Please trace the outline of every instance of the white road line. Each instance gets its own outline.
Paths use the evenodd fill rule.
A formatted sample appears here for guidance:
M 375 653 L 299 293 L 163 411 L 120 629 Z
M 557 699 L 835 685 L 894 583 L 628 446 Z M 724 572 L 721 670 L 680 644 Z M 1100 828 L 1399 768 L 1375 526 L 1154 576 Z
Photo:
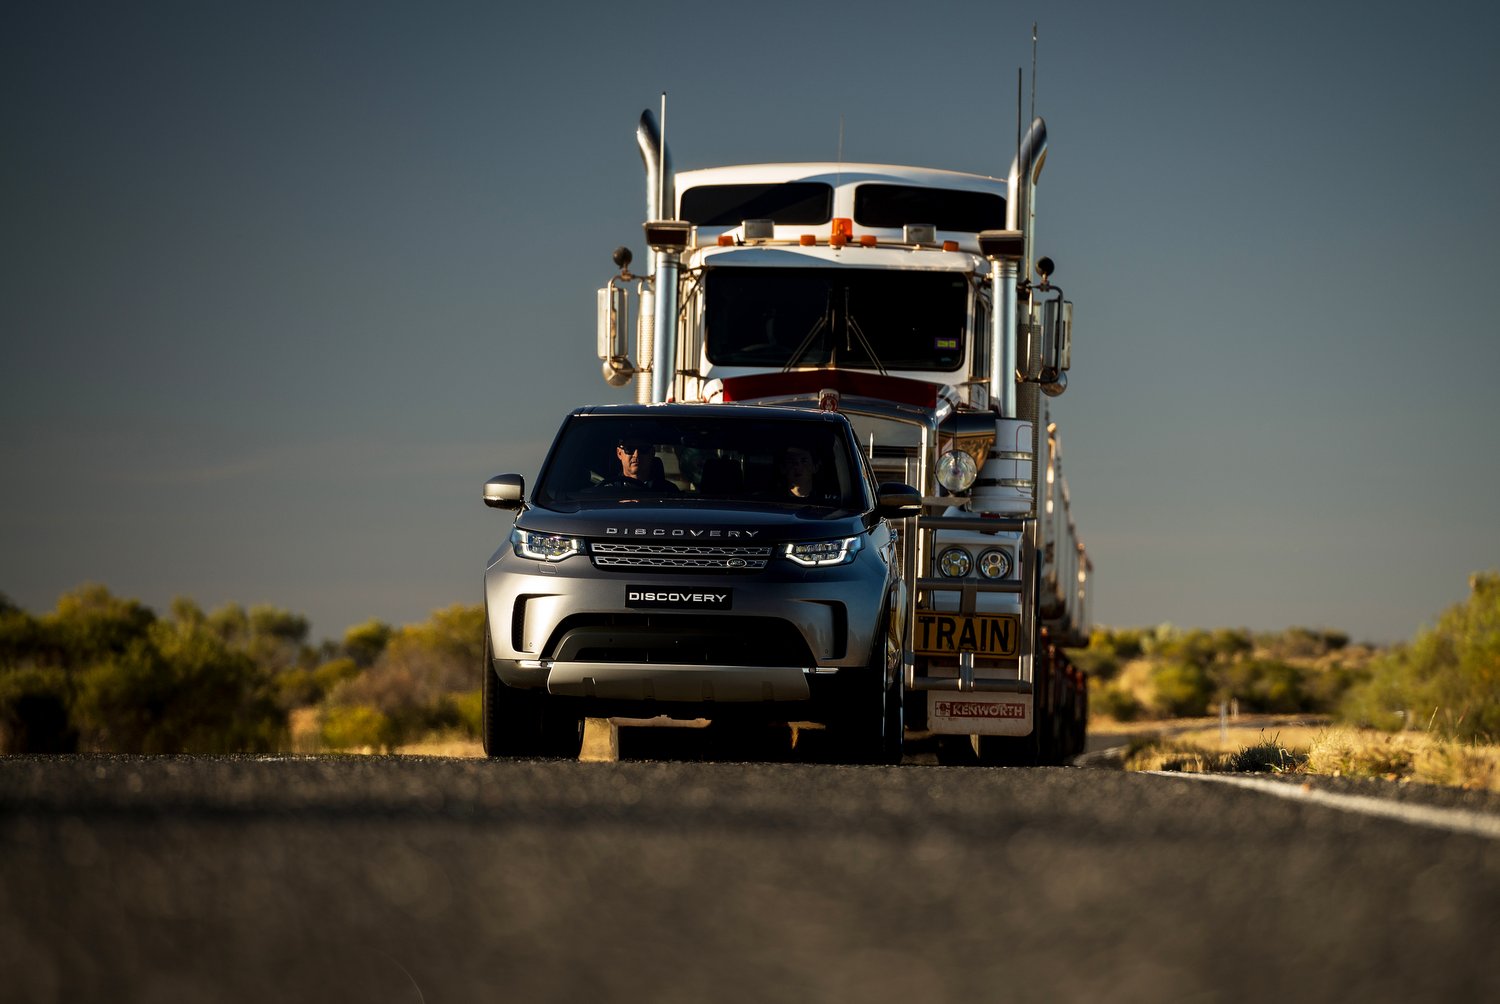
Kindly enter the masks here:
M 1371 797 L 1333 793 L 1272 780 L 1238 776 L 1160 771 L 1147 771 L 1153 775 L 1180 779 L 1210 781 L 1243 787 L 1295 801 L 1302 801 L 1352 812 L 1393 819 L 1413 824 L 1500 840 L 1500 816 L 1467 810 L 1426 806 Z

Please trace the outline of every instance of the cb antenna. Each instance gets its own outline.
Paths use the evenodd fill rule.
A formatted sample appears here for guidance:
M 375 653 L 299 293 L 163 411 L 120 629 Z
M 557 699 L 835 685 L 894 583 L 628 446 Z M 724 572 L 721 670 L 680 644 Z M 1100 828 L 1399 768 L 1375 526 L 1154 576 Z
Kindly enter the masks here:
M 1034 22 L 1032 32 L 1032 71 L 1030 120 L 1035 121 L 1037 65 L 1037 41 L 1038 35 L 1036 22 Z
M 1017 101 L 1016 114 L 1016 162 L 1019 163 L 1022 143 L 1023 129 L 1023 106 L 1024 87 L 1023 68 L 1017 67 L 1017 88 L 1016 97 Z M 1009 197 L 1014 199 L 1014 193 L 1010 193 Z
M 669 217 L 665 199 L 666 177 L 666 101 L 667 95 L 664 90 L 661 94 L 661 123 L 658 154 L 658 206 L 662 219 L 675 218 L 676 214 L 674 206 Z
M 844 140 L 844 115 L 841 111 L 839 118 L 838 139 L 837 150 L 837 164 L 835 188 L 836 190 L 841 180 Z

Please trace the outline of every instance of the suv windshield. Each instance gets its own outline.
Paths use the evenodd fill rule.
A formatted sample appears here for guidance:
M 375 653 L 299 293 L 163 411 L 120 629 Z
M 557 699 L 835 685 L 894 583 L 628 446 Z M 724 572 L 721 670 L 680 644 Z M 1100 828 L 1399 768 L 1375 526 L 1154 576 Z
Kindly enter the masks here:
M 828 421 L 799 419 L 790 413 L 786 419 L 664 416 L 579 415 L 567 422 L 538 480 L 533 503 L 553 508 L 614 501 L 669 501 L 689 504 L 700 501 L 807 506 L 856 512 L 867 511 L 871 504 L 845 429 Z
M 954 272 L 829 268 L 767 268 L 724 266 L 710 269 L 705 276 L 707 355 L 712 364 L 770 367 L 835 366 L 870 369 L 952 371 L 963 364 L 968 305 L 968 281 L 963 274 Z

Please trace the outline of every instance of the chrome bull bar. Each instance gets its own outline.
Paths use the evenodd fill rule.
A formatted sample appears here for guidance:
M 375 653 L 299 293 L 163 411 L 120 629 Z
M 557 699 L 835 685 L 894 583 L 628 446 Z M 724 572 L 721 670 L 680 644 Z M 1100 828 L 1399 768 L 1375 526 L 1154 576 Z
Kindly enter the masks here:
M 959 652 L 957 664 L 928 662 L 928 668 L 954 670 L 956 675 L 918 674 L 915 647 L 905 648 L 903 655 L 906 689 L 919 691 L 990 692 L 1029 694 L 1033 691 L 1035 622 L 1035 536 L 1039 525 L 1034 518 L 990 518 L 986 517 L 922 515 L 915 522 L 924 562 L 932 550 L 932 535 L 939 530 L 968 530 L 1021 533 L 1017 565 L 1021 572 L 1020 580 L 990 581 L 912 576 L 917 588 L 908 591 L 908 625 L 916 625 L 918 593 L 951 592 L 959 593 L 959 615 L 975 615 L 978 593 L 1020 594 L 1021 600 L 1016 676 L 977 676 L 974 652 Z M 908 560 L 916 558 L 915 549 L 908 549 Z

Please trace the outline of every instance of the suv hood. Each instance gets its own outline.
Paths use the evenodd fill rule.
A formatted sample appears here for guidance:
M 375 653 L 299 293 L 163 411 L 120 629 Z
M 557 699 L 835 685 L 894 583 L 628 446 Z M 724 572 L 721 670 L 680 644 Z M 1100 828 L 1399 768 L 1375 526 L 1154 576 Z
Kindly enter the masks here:
M 573 512 L 532 507 L 522 512 L 515 525 L 527 530 L 598 539 L 628 539 L 683 543 L 704 542 L 734 542 L 743 544 L 811 540 L 860 535 L 867 530 L 863 516 L 845 510 L 792 506 L 749 506 L 612 502 L 600 507 L 582 507 Z

